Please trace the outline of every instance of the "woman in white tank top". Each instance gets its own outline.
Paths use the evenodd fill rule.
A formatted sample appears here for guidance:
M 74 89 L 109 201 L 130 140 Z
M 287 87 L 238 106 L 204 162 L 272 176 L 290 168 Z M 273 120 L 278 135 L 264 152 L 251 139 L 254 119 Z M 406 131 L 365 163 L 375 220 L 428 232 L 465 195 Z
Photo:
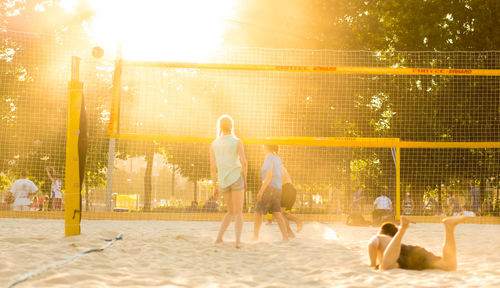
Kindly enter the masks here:
M 48 176 L 51 181 L 51 192 L 52 206 L 52 210 L 56 211 L 61 210 L 62 200 L 62 191 L 61 193 L 62 186 L 62 182 L 57 176 L 57 174 L 54 167 L 50 166 L 51 167 L 46 167 L 46 171 Z M 51 172 L 52 169 L 52 174 Z
M 226 230 L 231 222 L 233 215 L 235 219 L 236 248 L 240 248 L 240 242 L 243 224 L 243 215 L 242 211 L 243 207 L 244 194 L 247 184 L 247 162 L 242 141 L 236 137 L 233 132 L 233 119 L 228 115 L 223 115 L 218 119 L 217 128 L 217 139 L 213 141 L 210 147 L 210 172 L 214 187 L 214 198 L 217 198 L 221 191 L 228 210 L 222 221 L 218 235 L 215 243 L 219 243 L 223 241 L 223 237 Z

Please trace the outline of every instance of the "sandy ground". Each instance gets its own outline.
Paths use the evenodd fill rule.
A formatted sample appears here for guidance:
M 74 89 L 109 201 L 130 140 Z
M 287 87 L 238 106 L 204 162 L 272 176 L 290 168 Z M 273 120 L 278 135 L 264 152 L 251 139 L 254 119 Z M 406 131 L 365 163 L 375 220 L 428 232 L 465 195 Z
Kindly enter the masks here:
M 306 223 L 298 237 L 287 243 L 281 242 L 277 224 L 262 225 L 261 238 L 257 243 L 250 243 L 253 228 L 252 223 L 244 223 L 243 249 L 234 249 L 234 234 L 232 224 L 226 234 L 226 242 L 218 245 L 213 244 L 219 226 L 217 222 L 109 221 L 82 221 L 82 236 L 63 238 L 64 224 L 62 220 L 0 219 L 0 286 L 5 287 L 26 273 L 41 266 L 45 266 L 78 254 L 88 249 L 101 247 L 107 243 L 103 240 L 112 238 L 121 232 L 124 238 L 103 251 L 85 255 L 67 264 L 51 269 L 31 278 L 15 287 L 245 287 L 500 287 L 500 225 L 461 224 L 456 229 L 459 268 L 457 272 L 445 272 L 436 270 L 412 271 L 398 269 L 384 272 L 377 271 L 369 267 L 366 248 L 369 238 L 377 229 L 370 227 L 351 227 L 338 223 Z M 420 244 L 440 256 L 443 237 L 443 224 L 417 224 L 411 226 L 403 242 L 410 244 Z

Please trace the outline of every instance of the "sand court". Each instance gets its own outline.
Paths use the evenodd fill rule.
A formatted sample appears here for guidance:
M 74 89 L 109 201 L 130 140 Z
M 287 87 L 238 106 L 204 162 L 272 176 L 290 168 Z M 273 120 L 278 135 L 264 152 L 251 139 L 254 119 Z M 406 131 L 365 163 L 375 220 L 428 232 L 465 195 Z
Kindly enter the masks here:
M 5 287 L 30 271 L 68 258 L 89 249 L 101 247 L 107 243 L 104 239 L 110 239 L 122 232 L 123 238 L 101 252 L 91 253 L 32 277 L 14 287 L 256 287 L 409 287 L 500 287 L 500 225 L 460 224 L 456 230 L 458 266 L 458 272 L 445 272 L 437 270 L 411 271 L 398 269 L 384 272 L 377 271 L 368 266 L 367 245 L 369 239 L 377 229 L 373 227 L 352 227 L 339 223 L 306 223 L 302 232 L 288 243 L 280 242 L 281 236 L 276 224 L 262 226 L 260 242 L 251 243 L 253 224 L 248 222 L 244 224 L 242 249 L 234 249 L 233 224 L 226 233 L 225 243 L 213 245 L 219 226 L 219 222 L 147 221 L 96 221 L 88 220 L 82 222 L 82 235 L 66 238 L 62 237 L 64 226 L 63 220 L 0 219 L 0 286 Z M 440 256 L 443 237 L 443 224 L 420 223 L 411 226 L 404 238 L 404 243 L 421 245 Z

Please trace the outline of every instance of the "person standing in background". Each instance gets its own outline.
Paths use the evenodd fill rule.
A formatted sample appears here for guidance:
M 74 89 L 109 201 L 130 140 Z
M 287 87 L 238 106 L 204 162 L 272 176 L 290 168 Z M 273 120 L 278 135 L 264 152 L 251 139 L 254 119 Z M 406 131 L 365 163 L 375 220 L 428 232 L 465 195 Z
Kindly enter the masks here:
M 12 206 L 13 211 L 29 211 L 31 203 L 31 196 L 37 193 L 39 189 L 37 187 L 31 180 L 26 179 L 27 174 L 24 170 L 20 174 L 20 179 L 14 182 L 10 190 L 14 198 L 14 202 Z
M 452 216 L 459 216 L 463 211 L 458 201 L 455 197 L 454 193 L 452 192 L 449 197 L 448 201 L 449 211 L 449 215 Z
M 379 193 L 379 197 L 377 197 L 373 204 L 374 205 L 373 216 L 372 214 L 373 222 L 374 224 L 378 223 L 384 216 L 389 214 L 392 210 L 392 201 L 385 195 L 387 194 L 385 190 L 383 190 Z
M 403 201 L 403 207 L 404 215 L 412 215 L 413 211 L 413 201 L 409 192 L 407 192 L 404 200 Z
M 477 215 L 479 211 L 480 206 L 479 195 L 479 191 L 475 186 L 475 185 L 474 181 L 471 181 L 470 184 L 469 198 L 470 204 L 469 206 L 472 211 Z
M 57 211 L 61 209 L 62 199 L 62 180 L 57 177 L 57 173 L 54 168 L 55 167 L 49 166 L 45 168 L 48 176 L 51 181 L 51 192 L 52 206 L 52 210 Z M 52 174 L 51 172 L 52 169 Z

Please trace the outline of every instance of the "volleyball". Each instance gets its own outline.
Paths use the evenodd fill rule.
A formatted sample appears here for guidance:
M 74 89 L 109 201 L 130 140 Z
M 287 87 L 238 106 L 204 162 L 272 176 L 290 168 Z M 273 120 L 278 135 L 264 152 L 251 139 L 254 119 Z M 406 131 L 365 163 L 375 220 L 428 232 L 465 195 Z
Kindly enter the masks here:
M 95 46 L 92 50 L 92 53 L 93 57 L 97 58 L 97 59 L 102 57 L 104 53 L 104 50 L 100 47 L 99 46 Z

